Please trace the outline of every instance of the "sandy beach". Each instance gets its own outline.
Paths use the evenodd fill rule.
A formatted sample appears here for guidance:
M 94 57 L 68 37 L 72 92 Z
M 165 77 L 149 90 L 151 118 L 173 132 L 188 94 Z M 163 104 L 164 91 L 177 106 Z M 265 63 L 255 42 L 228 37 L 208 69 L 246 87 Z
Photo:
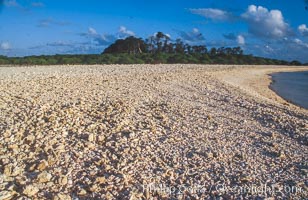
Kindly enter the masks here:
M 307 179 L 308 167 L 308 110 L 292 105 L 278 96 L 268 87 L 271 81 L 269 74 L 274 72 L 308 70 L 307 67 L 207 65 L 111 65 L 103 66 L 43 66 L 21 67 L 0 67 L 0 199 L 185 199 L 209 199 L 256 198 L 265 199 L 278 198 L 303 199 L 308 197 L 308 183 Z

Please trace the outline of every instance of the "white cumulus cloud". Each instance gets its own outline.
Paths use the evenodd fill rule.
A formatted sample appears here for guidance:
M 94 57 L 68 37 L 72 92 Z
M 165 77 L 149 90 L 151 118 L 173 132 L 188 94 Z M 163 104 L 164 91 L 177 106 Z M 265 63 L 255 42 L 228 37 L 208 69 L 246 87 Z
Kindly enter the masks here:
M 193 33 L 199 33 L 199 30 L 197 28 L 193 28 Z
M 129 30 L 124 26 L 120 26 L 119 31 L 119 32 L 121 36 L 121 37 L 134 36 L 135 34 L 133 31 Z
M 292 41 L 295 43 L 300 46 L 307 48 L 308 48 L 308 43 L 306 43 L 301 40 L 297 38 L 296 38 Z
M 223 10 L 211 8 L 200 8 L 196 9 L 190 9 L 190 12 L 194 14 L 200 15 L 202 16 L 213 20 L 222 21 L 230 20 L 232 17 L 233 16 L 229 13 Z
M 241 45 L 245 45 L 245 40 L 244 36 L 240 35 L 238 35 L 236 39 L 238 44 Z
M 88 33 L 91 35 L 97 35 L 97 32 L 94 28 L 90 27 L 89 26 Z
M 127 29 L 126 27 L 122 26 L 121 26 L 116 34 L 109 34 L 107 33 L 103 34 L 99 34 L 95 28 L 91 27 L 89 27 L 87 32 L 83 33 L 79 33 L 81 34 L 79 35 L 87 38 L 90 39 L 90 43 L 95 45 L 98 46 L 104 46 L 109 45 L 118 39 L 123 38 L 125 38 L 129 36 L 134 36 L 135 34 L 134 32 Z
M 0 44 L 0 48 L 3 50 L 10 50 L 11 48 L 11 46 L 9 42 L 3 42 Z
M 303 24 L 299 26 L 298 27 L 298 31 L 304 36 L 308 36 L 308 29 L 306 25 L 307 24 Z
M 89 28 L 87 33 L 81 33 L 80 35 L 88 38 L 92 40 L 96 45 L 101 46 L 101 45 L 103 46 L 108 45 L 115 41 L 117 39 L 114 35 L 110 34 L 99 34 L 94 28 L 90 27 Z
M 198 43 L 202 42 L 201 43 L 205 41 L 205 39 L 201 32 L 196 28 L 193 28 L 191 32 L 179 31 L 179 34 L 186 44 L 187 43 L 191 44 L 194 43 Z
M 267 37 L 274 38 L 281 38 L 291 34 L 291 32 L 289 26 L 284 20 L 282 13 L 280 10 L 268 10 L 267 8 L 260 6 L 250 5 L 245 13 L 240 16 L 248 23 L 250 33 L 255 34 L 253 35 L 269 38 Z

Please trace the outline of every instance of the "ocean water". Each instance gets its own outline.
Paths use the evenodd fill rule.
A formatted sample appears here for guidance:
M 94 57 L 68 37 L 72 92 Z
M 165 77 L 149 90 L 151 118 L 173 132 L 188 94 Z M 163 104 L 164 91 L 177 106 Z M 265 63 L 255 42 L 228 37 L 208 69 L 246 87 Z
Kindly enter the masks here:
M 275 73 L 271 75 L 273 81 L 270 87 L 273 90 L 280 96 L 284 99 L 290 102 L 306 109 L 308 109 L 308 71 L 303 71 L 301 72 L 285 72 Z

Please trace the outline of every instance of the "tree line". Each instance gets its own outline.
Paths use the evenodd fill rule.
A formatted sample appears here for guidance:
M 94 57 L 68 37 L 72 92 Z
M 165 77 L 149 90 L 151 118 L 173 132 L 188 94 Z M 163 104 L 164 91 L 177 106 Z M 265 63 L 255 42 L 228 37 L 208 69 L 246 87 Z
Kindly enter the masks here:
M 288 61 L 258 57 L 251 55 L 245 55 L 243 51 L 240 47 L 221 47 L 217 48 L 213 47 L 209 49 L 204 45 L 193 45 L 185 44 L 181 39 L 171 40 L 169 36 L 161 32 L 157 32 L 155 35 L 146 39 L 138 38 L 131 36 L 124 39 L 119 39 L 109 46 L 100 54 L 67 55 L 44 55 L 38 56 L 12 57 L 0 56 L 0 65 L 48 65 L 71 64 L 155 64 L 164 63 L 171 64 L 175 63 L 192 64 L 244 64 L 267 65 L 302 65 L 302 63 L 295 61 Z
M 192 45 L 186 44 L 180 39 L 176 39 L 174 43 L 171 41 L 169 36 L 161 32 L 159 32 L 145 40 L 131 36 L 124 39 L 119 39 L 112 44 L 104 50 L 103 54 L 114 53 L 143 54 L 141 53 L 159 54 L 157 53 L 178 54 L 210 54 L 211 56 L 218 55 L 243 55 L 243 50 L 239 47 L 223 47 L 217 48 L 213 47 L 209 51 L 205 45 Z

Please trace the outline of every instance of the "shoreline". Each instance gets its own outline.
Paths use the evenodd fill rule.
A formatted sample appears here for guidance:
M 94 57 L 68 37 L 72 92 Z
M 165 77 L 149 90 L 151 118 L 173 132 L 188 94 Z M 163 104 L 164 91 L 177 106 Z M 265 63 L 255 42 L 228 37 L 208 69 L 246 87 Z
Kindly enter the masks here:
M 283 85 L 283 81 L 291 81 L 291 78 L 290 76 L 293 76 L 295 74 L 303 75 L 304 73 L 307 74 L 308 72 L 308 67 L 307 70 L 303 71 L 282 72 L 277 72 L 270 74 L 272 81 L 269 87 L 272 90 L 280 96 L 286 101 L 292 103 L 290 104 L 296 105 L 307 110 L 308 110 L 308 104 L 305 103 L 308 102 L 308 96 L 305 97 L 307 98 L 301 97 L 297 98 L 291 97 L 294 95 L 287 95 L 285 94 L 283 95 L 284 92 L 286 92 L 285 87 L 293 86 L 291 87 L 293 88 L 288 90 L 291 90 L 286 93 L 291 93 L 297 95 L 305 95 L 306 90 L 301 90 L 299 91 L 297 90 L 296 86 L 297 83 L 304 84 L 307 79 L 301 79 L 301 81 L 297 81 L 295 84 L 295 85 L 289 85 L 281 86 Z M 290 75 L 286 77 L 288 78 L 283 80 L 280 79 L 279 81 L 279 77 L 283 74 L 288 74 Z M 298 91 L 298 92 L 297 93 L 293 93 L 294 91 Z M 292 80 L 299 80 L 293 78 Z
M 271 90 L 271 85 L 273 81 L 271 75 L 275 73 L 284 72 L 290 72 L 307 71 L 308 67 L 292 67 L 280 66 L 278 69 L 277 66 L 273 67 L 264 66 L 264 67 L 249 69 L 243 69 L 238 72 L 236 68 L 232 71 L 222 72 L 221 76 L 221 80 L 230 84 L 234 86 L 242 88 L 246 92 L 251 95 L 253 95 L 270 101 L 278 104 L 287 106 L 293 109 L 299 109 L 308 112 L 308 110 L 297 105 L 291 102 L 286 100 L 282 97 L 277 94 L 272 88 Z

